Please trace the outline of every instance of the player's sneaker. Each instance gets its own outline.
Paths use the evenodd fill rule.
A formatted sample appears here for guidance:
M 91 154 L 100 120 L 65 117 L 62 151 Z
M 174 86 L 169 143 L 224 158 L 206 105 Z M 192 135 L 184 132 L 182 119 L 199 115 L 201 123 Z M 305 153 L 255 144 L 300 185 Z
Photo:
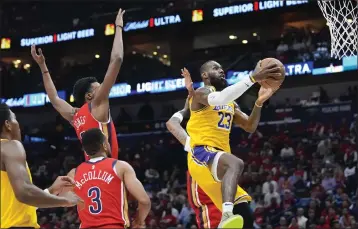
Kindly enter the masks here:
M 235 215 L 229 212 L 226 212 L 225 214 L 224 212 L 220 223 L 218 226 L 218 228 L 231 229 L 241 229 L 243 228 L 244 220 L 242 216 L 240 215 Z

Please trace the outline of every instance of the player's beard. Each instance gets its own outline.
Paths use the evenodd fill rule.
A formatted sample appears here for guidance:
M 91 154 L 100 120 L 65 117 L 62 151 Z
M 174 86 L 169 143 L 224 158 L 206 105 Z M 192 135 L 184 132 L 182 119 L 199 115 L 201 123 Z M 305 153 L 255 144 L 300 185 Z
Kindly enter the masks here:
M 212 79 L 210 83 L 211 83 L 212 87 L 213 85 L 217 91 L 220 91 L 227 87 L 228 83 L 227 83 L 226 79 L 224 80 L 220 78 L 214 78 L 216 79 Z

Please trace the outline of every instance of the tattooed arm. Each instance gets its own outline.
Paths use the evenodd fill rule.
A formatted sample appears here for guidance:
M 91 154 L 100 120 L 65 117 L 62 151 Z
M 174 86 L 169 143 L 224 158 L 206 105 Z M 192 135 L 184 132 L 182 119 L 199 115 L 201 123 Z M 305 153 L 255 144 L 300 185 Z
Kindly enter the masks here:
M 235 104 L 235 108 L 234 123 L 247 132 L 252 133 L 254 133 L 258 125 L 261 115 L 261 108 L 263 107 L 260 107 L 255 104 L 249 117 L 248 115 L 247 115 L 241 111 L 236 103 Z
M 185 145 L 189 143 L 187 141 L 189 137 L 187 133 L 183 127 L 182 128 L 181 123 L 184 117 L 187 118 L 190 116 L 189 104 L 188 99 L 189 101 L 189 97 L 186 101 L 184 109 L 181 110 L 175 113 L 166 123 L 167 128 L 173 135 L 182 145 L 187 146 Z

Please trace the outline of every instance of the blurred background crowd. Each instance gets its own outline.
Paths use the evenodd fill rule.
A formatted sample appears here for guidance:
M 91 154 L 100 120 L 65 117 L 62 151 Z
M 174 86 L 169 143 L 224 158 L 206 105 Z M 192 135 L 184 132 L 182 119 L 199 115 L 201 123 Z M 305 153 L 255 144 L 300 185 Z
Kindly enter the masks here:
M 165 130 L 165 121 L 175 112 L 183 107 L 187 92 L 179 81 L 167 81 L 180 78 L 180 68 L 187 67 L 191 73 L 195 83 L 200 81 L 198 70 L 202 63 L 213 58 L 225 67 L 229 83 L 249 74 L 258 60 L 267 57 L 279 58 L 286 67 L 287 77 L 282 87 L 265 105 L 257 131 L 251 135 L 234 126 L 231 137 L 232 152 L 245 161 L 245 170 L 239 184 L 254 198 L 250 205 L 255 217 L 254 227 L 258 229 L 301 229 L 358 228 L 358 164 L 356 118 L 357 114 L 357 58 L 338 60 L 330 58 L 330 32 L 316 4 L 305 1 L 284 1 L 280 4 L 269 7 L 268 1 L 259 1 L 258 10 L 237 13 L 233 8 L 255 3 L 233 0 L 209 1 L 174 0 L 156 4 L 135 4 L 129 1 L 121 3 L 88 3 L 88 5 L 60 3 L 17 3 L 6 2 L 1 9 L 1 44 L 0 69 L 1 101 L 9 104 L 19 119 L 34 183 L 42 188 L 47 188 L 57 176 L 65 174 L 84 160 L 80 145 L 71 126 L 62 119 L 46 101 L 40 70 L 31 59 L 29 46 L 20 46 L 22 39 L 93 28 L 96 34 L 92 37 L 38 45 L 42 48 L 57 90 L 63 91 L 63 98 L 73 105 L 72 86 L 77 79 L 87 76 L 94 76 L 101 82 L 107 67 L 113 38 L 111 27 L 119 7 L 126 9 L 125 23 L 131 23 L 132 29 L 124 33 L 125 57 L 117 82 L 125 85 L 126 91 L 118 85 L 111 93 L 111 113 L 117 128 L 120 150 L 120 159 L 130 162 L 152 200 L 152 209 L 146 223 L 148 228 L 197 228 L 194 215 L 186 196 L 186 154 L 180 144 Z M 76 208 L 38 209 L 39 222 L 42 228 L 78 228 L 79 221 Z M 257 95 L 258 86 L 252 88 L 239 99 L 240 108 L 249 114 Z M 158 25 L 139 28 L 139 22 L 149 22 L 150 18 L 164 18 Z M 179 16 L 180 20 L 172 23 L 165 20 L 165 16 Z M 129 209 L 132 217 L 136 208 L 135 203 L 130 203 Z M 214 10 L 224 12 L 222 16 L 214 16 Z M 161 82 L 161 88 L 156 88 L 153 82 Z M 296 2 L 292 6 L 285 2 Z

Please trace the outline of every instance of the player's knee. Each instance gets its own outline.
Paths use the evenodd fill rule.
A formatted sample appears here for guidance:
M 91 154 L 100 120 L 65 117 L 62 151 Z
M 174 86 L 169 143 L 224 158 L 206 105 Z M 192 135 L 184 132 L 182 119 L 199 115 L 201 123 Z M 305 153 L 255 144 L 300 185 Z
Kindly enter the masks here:
M 236 165 L 237 166 L 238 166 L 240 170 L 244 168 L 244 161 L 242 159 L 238 158 L 236 158 L 236 163 L 235 161 Z
M 230 154 L 223 154 L 220 159 L 219 163 L 225 170 L 229 169 L 237 171 L 242 171 L 244 167 L 244 163 L 241 159 L 234 156 Z

